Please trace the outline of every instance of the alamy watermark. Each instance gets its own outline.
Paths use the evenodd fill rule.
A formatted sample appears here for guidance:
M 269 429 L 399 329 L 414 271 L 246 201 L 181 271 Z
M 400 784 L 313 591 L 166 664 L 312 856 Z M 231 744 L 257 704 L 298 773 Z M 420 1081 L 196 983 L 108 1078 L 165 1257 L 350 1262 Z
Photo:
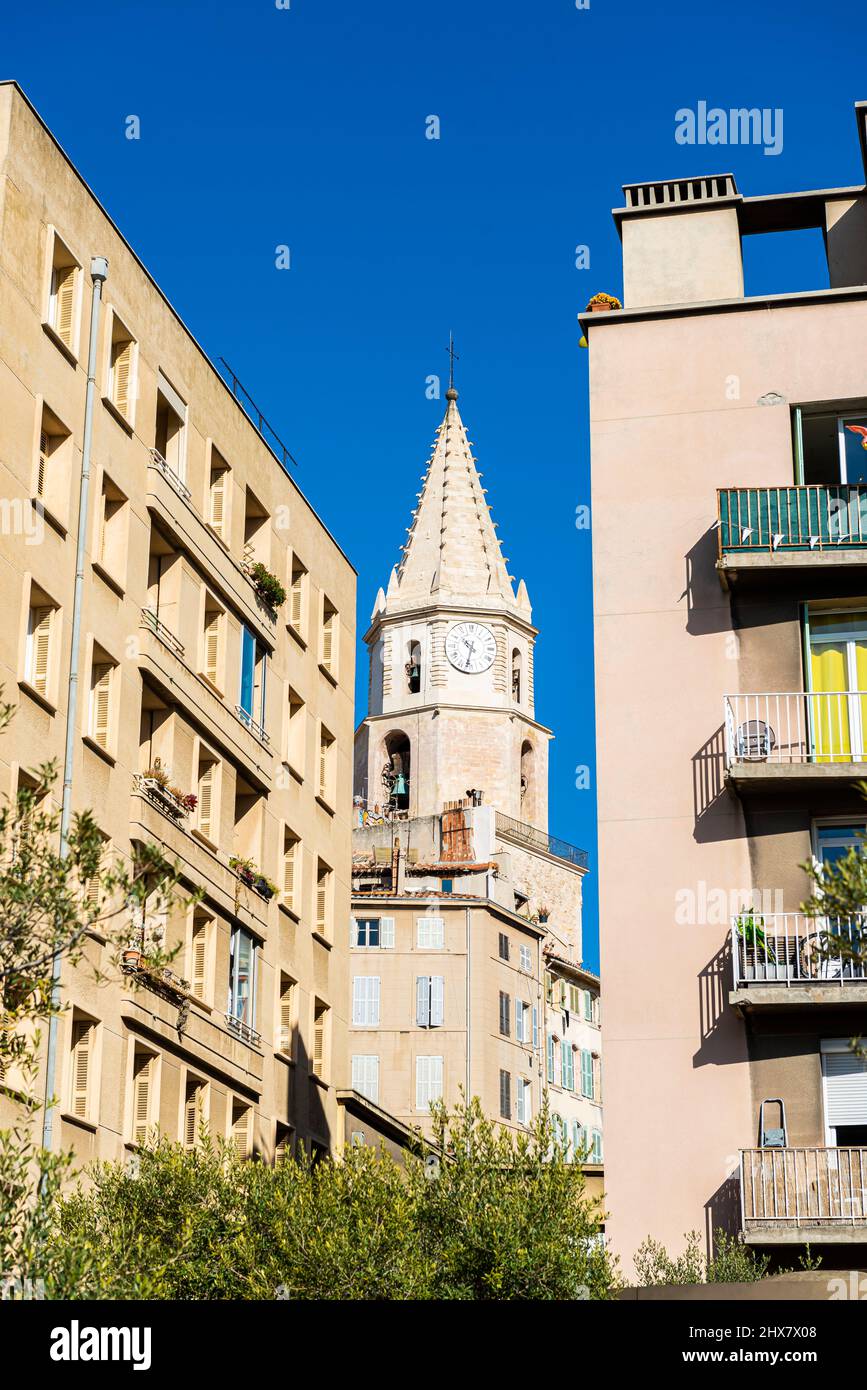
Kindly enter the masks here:
M 675 894 L 675 924 L 680 925 L 695 926 L 702 925 L 729 925 L 734 917 L 752 912 L 765 916 L 783 914 L 783 889 L 731 889 L 709 886 L 705 881 L 699 881 L 695 888 L 685 887 L 677 890 Z
M 695 108 L 679 108 L 675 114 L 675 141 L 682 145 L 762 145 L 764 155 L 778 156 L 783 150 L 783 108 L 708 108 L 706 101 L 700 100 Z

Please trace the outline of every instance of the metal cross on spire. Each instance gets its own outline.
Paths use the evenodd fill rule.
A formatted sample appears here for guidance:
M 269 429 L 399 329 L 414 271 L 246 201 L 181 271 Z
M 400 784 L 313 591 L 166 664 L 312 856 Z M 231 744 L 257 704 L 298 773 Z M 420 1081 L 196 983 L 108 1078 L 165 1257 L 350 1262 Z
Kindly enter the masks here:
M 454 364 L 455 360 L 459 360 L 459 355 L 455 352 L 453 342 L 453 335 L 450 330 L 450 335 L 449 346 L 447 350 L 450 358 L 449 379 L 449 390 L 454 391 Z

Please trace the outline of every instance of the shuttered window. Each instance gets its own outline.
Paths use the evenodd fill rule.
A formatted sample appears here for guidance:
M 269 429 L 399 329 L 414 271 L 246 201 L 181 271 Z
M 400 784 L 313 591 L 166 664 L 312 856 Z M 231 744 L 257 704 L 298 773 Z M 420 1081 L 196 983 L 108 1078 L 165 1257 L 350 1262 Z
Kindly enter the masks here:
M 331 675 L 336 675 L 337 655 L 338 613 L 326 598 L 323 603 L 322 637 L 321 644 L 321 666 Z
M 205 1083 L 195 1078 L 188 1077 L 186 1082 L 183 1124 L 183 1144 L 186 1149 L 191 1150 L 195 1148 L 199 1140 L 201 1127 L 205 1117 L 205 1104 L 206 1088 Z
M 591 1136 L 591 1144 L 590 1161 L 594 1163 L 602 1163 L 603 1159 L 602 1139 L 602 1135 L 601 1131 L 594 1129 Z
M 217 770 L 217 763 L 210 759 L 200 759 L 198 781 L 197 826 L 200 833 L 212 843 L 216 842 L 215 798 Z
M 94 661 L 91 674 L 90 738 L 103 749 L 107 749 L 110 741 L 111 686 L 113 668 L 112 664 L 102 661 Z
M 232 1121 L 231 1140 L 239 1157 L 245 1159 L 249 1157 L 252 1149 L 252 1108 L 233 1100 L 232 1109 Z
M 867 1063 L 848 1051 L 823 1053 L 822 1064 L 825 1085 L 826 1125 L 830 1128 L 867 1125 Z
M 501 991 L 499 994 L 499 1030 L 501 1035 L 508 1037 L 510 1034 L 510 996 L 506 993 Z
M 353 981 L 353 997 L 352 1020 L 354 1026 L 380 1026 L 380 977 L 354 976 Z
M 329 936 L 330 920 L 331 870 L 322 861 L 318 861 L 316 896 L 316 929 L 323 936 Z
M 442 949 L 444 944 L 444 919 L 440 917 L 419 917 L 417 921 L 417 949 Z
M 325 1076 L 327 1040 L 326 1034 L 328 1007 L 317 1000 L 314 1011 L 313 1048 L 312 1071 L 321 1078 Z
M 518 1078 L 516 1092 L 516 1118 L 520 1123 L 529 1124 L 532 1117 L 531 1092 L 532 1084 L 528 1079 Z
M 524 945 L 520 945 L 520 966 L 521 970 L 528 973 L 532 973 L 532 960 L 531 947 Z
M 48 433 L 43 429 L 40 433 L 39 455 L 38 460 L 36 490 L 37 496 L 41 498 L 45 497 L 50 450 Z
M 416 1022 L 419 1027 L 433 1027 L 442 1026 L 444 1014 L 444 977 L 419 976 L 416 980 Z
M 211 468 L 209 494 L 209 524 L 222 538 L 226 521 L 227 510 L 226 506 L 230 474 L 228 468 L 224 466 L 215 466 Z
M 593 1058 L 592 1054 L 589 1050 L 581 1049 L 581 1087 L 582 1093 L 586 1098 L 594 1099 L 594 1083 Z
M 564 1039 L 561 1050 L 562 1054 L 561 1070 L 562 1072 L 562 1084 L 565 1090 L 574 1090 L 574 1054 L 573 1047 Z
M 416 1109 L 427 1111 L 431 1103 L 442 1098 L 443 1084 L 443 1056 L 418 1056 L 416 1060 Z
M 502 932 L 498 934 L 498 951 L 500 959 L 508 961 L 510 957 L 509 940 L 508 935 Z
M 214 686 L 219 686 L 219 665 L 221 613 L 217 610 L 208 610 L 205 615 L 205 622 L 203 636 L 203 650 L 202 667 L 203 673 Z
M 155 1054 L 136 1049 L 133 1062 L 132 1137 L 134 1143 L 141 1144 L 146 1143 L 151 1123 L 151 1117 L 156 1108 L 153 1094 L 156 1065 Z
M 285 831 L 284 839 L 283 870 L 282 883 L 282 899 L 285 906 L 294 912 L 298 911 L 300 867 L 300 840 L 289 831 Z
M 117 317 L 112 317 L 112 339 L 110 351 L 109 397 L 116 410 L 127 420 L 131 419 L 134 396 L 134 386 L 135 344 L 134 340 Z
M 375 1055 L 353 1055 L 351 1061 L 351 1079 L 352 1088 L 374 1102 L 378 1102 L 379 1096 L 379 1057 Z
M 500 1111 L 500 1117 L 507 1119 L 511 1119 L 511 1077 L 508 1071 L 500 1070 L 499 1075 Z
M 78 267 L 74 265 L 55 265 L 52 274 L 50 313 L 49 323 L 64 345 L 72 351 L 74 347 L 75 309 L 75 299 Z
M 211 925 L 208 919 L 194 919 L 191 938 L 189 975 L 192 994 L 197 998 L 206 1001 L 208 994 L 207 966 L 210 929 Z
M 532 1012 L 532 1044 L 535 1049 L 539 1047 L 540 1038 L 539 1027 L 539 1016 L 537 1007 L 533 1005 Z
M 293 1036 L 295 1013 L 295 982 L 285 975 L 281 973 L 280 982 L 280 992 L 278 1004 L 278 1050 L 287 1055 L 293 1055 Z
M 304 608 L 305 584 L 307 572 L 304 567 L 297 559 L 293 559 L 290 587 L 289 602 L 289 623 L 298 635 L 303 637 L 305 632 L 304 615 Z
M 92 1020 L 74 1017 L 72 1025 L 71 1048 L 71 1088 L 70 1105 L 71 1113 L 80 1119 L 88 1119 L 93 1046 L 95 1026 Z
M 554 1044 L 555 1040 L 553 1035 L 549 1033 L 547 1036 L 547 1079 L 550 1084 L 554 1083 L 555 1074 L 554 1065 Z
M 27 656 L 27 681 L 40 695 L 47 696 L 49 688 L 52 627 L 54 610 L 48 605 L 39 605 L 29 608 Z

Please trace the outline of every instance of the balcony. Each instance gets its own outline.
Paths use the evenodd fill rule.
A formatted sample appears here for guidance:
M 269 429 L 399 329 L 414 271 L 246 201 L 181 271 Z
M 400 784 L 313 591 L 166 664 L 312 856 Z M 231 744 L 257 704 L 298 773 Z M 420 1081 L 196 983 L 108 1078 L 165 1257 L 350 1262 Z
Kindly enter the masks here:
M 176 492 L 187 502 L 191 496 L 190 491 L 181 477 L 157 448 L 151 447 L 150 452 L 151 462 L 167 479 Z
M 791 576 L 794 570 L 802 581 L 807 573 L 834 571 L 835 584 L 839 584 L 840 569 L 851 569 L 854 576 L 867 562 L 867 486 L 851 484 L 812 484 L 804 486 L 718 489 L 718 571 L 723 588 L 751 577 L 766 582 L 772 575 Z
M 808 1243 L 867 1244 L 867 1148 L 746 1148 L 740 1152 L 740 1182 L 742 1231 L 746 1243 L 759 1245 Z
M 728 1001 L 740 1009 L 763 1007 L 785 1008 L 800 1005 L 847 1005 L 867 1003 L 867 962 L 856 958 L 867 946 L 867 918 L 844 920 L 828 918 L 809 918 L 799 913 L 770 914 L 744 913 L 733 920 L 730 940 L 733 972 L 733 988 Z
M 724 702 L 725 760 L 727 776 L 740 792 L 751 788 L 814 786 L 818 783 L 847 784 L 867 777 L 867 692 L 800 692 L 727 695 Z
M 590 866 L 587 852 L 569 843 L 551 836 L 545 831 L 531 825 L 520 822 L 502 813 L 496 812 L 496 832 L 498 837 L 535 851 L 543 853 L 571 864 L 576 868 L 585 870 Z

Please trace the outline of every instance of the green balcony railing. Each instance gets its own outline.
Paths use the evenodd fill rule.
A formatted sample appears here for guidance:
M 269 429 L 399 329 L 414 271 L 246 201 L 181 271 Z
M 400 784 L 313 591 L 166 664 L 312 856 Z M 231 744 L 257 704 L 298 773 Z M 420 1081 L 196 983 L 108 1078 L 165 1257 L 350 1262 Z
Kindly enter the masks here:
M 804 486 L 718 489 L 719 542 L 720 556 L 733 552 L 840 549 L 867 546 L 867 485 L 845 484 L 824 485 L 810 484 Z

